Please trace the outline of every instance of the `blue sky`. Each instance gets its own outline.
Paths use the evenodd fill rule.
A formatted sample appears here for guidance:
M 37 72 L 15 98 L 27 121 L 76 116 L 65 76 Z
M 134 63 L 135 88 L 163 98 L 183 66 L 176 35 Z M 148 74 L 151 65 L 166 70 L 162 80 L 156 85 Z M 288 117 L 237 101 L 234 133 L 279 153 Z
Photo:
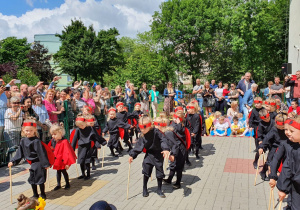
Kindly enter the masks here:
M 121 36 L 135 37 L 137 33 L 146 31 L 150 29 L 149 25 L 151 24 L 152 16 L 154 12 L 159 10 L 159 5 L 165 0 L 0 0 L 0 40 L 10 36 L 21 38 L 26 37 L 31 43 L 35 34 L 50 34 L 61 33 L 63 27 L 69 25 L 72 19 L 81 19 L 85 25 L 93 25 L 94 29 L 97 31 L 114 27 L 118 29 Z

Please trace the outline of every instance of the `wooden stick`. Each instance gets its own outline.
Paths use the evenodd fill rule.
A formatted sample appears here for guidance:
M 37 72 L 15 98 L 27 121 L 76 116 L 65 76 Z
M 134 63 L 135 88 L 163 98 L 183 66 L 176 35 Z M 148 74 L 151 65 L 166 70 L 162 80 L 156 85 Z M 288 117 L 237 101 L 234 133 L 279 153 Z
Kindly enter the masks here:
M 165 171 L 166 173 L 167 169 L 167 162 L 168 164 L 169 154 L 165 159 L 164 165 Z
M 283 201 L 280 201 L 279 206 L 279 208 L 277 209 L 281 210 L 282 202 Z
M 12 174 L 11 167 L 9 167 L 10 183 L 10 199 L 12 205 Z
M 78 178 L 79 176 L 79 171 L 78 173 L 77 163 L 75 163 L 77 175 Z
M 104 162 L 105 148 L 105 146 L 103 146 L 103 152 L 102 163 L 102 167 L 103 169 Z
M 127 190 L 127 199 L 128 201 L 129 191 L 129 185 L 130 175 L 131 163 L 129 163 L 128 176 Z
M 272 190 L 272 198 L 273 210 L 275 209 L 275 201 L 274 194 L 274 190 Z
M 47 169 L 47 177 L 48 187 L 50 190 L 50 180 L 49 173 L 49 169 Z
M 272 187 L 270 190 L 270 194 L 269 201 L 268 210 L 270 210 L 271 206 L 271 202 L 272 194 Z
M 260 154 L 258 161 L 258 163 L 256 171 L 256 175 L 255 179 L 254 186 L 256 186 L 257 175 L 258 175 L 259 164 L 261 156 Z

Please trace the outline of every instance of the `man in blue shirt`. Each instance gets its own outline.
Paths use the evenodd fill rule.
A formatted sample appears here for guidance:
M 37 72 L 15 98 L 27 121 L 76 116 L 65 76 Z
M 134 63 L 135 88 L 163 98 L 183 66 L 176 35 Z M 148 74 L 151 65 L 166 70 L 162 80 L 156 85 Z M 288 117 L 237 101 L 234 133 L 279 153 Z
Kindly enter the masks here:
M 211 80 L 210 88 L 215 89 L 219 86 L 215 83 L 215 80 Z
M 250 88 L 251 90 L 251 86 L 254 82 L 255 83 L 252 79 L 251 81 L 251 74 L 250 72 L 246 72 L 244 78 L 241 80 L 239 82 L 236 88 L 238 90 L 239 94 L 239 112 L 243 112 L 244 105 L 243 104 L 243 98 L 245 94 L 245 92 L 249 90 Z
M 258 85 L 254 83 L 251 86 L 251 88 L 245 92 L 243 99 L 243 105 L 244 103 L 243 111 L 245 119 L 247 119 L 249 113 L 251 109 L 252 105 L 254 101 L 256 90 L 257 92 Z

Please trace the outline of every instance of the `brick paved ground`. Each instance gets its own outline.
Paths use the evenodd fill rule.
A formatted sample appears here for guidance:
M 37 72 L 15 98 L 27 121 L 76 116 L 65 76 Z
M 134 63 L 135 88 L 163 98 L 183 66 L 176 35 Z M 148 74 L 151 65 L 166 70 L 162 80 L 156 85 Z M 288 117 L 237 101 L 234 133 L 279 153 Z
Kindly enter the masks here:
M 255 171 L 252 166 L 253 152 L 249 153 L 249 138 L 229 138 L 203 137 L 204 149 L 201 152 L 201 159 L 197 160 L 193 157 L 189 157 L 193 165 L 190 167 L 186 167 L 182 181 L 182 189 L 174 190 L 168 185 L 162 186 L 167 198 L 162 199 L 154 192 L 157 185 L 155 175 L 153 175 L 153 181 L 149 181 L 148 187 L 151 195 L 147 198 L 142 198 L 142 184 L 141 163 L 144 155 L 140 155 L 132 164 L 130 181 L 129 200 L 126 200 L 126 193 L 128 169 L 128 155 L 118 158 L 106 157 L 104 163 L 104 168 L 99 164 L 96 171 L 92 171 L 92 179 L 87 181 L 80 181 L 76 179 L 76 170 L 74 165 L 68 170 L 71 180 L 71 189 L 67 191 L 63 189 L 55 192 L 51 191 L 56 185 L 55 171 L 50 169 L 50 189 L 46 186 L 47 197 L 48 196 L 46 209 L 88 209 L 95 201 L 104 200 L 114 205 L 118 209 L 202 209 L 251 209 L 255 210 L 268 208 L 269 195 L 270 189 L 267 182 L 262 182 L 259 176 L 257 182 L 257 186 L 254 186 Z M 13 209 L 16 205 L 16 196 L 21 193 L 32 196 L 30 186 L 27 182 L 29 164 L 23 164 L 13 168 L 13 197 L 14 201 L 13 205 L 10 205 L 8 168 L 0 168 L 0 209 Z M 277 202 L 277 190 L 275 190 L 275 205 Z

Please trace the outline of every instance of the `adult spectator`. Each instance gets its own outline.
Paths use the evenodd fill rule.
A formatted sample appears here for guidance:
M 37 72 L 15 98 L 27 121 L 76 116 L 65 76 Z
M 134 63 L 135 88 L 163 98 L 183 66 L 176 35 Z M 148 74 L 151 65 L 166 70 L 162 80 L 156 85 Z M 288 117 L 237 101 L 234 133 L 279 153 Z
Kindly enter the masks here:
M 224 101 L 225 97 L 223 95 L 223 83 L 220 81 L 219 80 L 218 86 L 214 91 L 216 99 L 216 105 L 215 103 L 216 109 L 214 110 L 219 111 L 224 115 Z
M 280 97 L 281 98 L 282 98 L 282 94 L 284 90 L 282 89 L 284 88 L 282 84 L 280 84 L 280 79 L 279 77 L 275 77 L 274 82 L 276 83 L 271 86 L 271 91 L 269 92 L 273 95 L 276 95 Z
M 36 88 L 33 86 L 29 86 L 28 89 L 28 96 L 31 97 L 35 94 L 37 94 Z
M 82 108 L 87 105 L 85 101 L 84 101 L 80 98 L 81 92 L 78 90 L 74 90 L 74 96 L 71 103 L 72 103 L 72 108 L 75 116 L 77 116 L 81 111 L 82 113 Z
M 215 80 L 211 80 L 210 88 L 214 89 L 215 90 L 218 86 L 215 82 Z
M 22 99 L 28 95 L 28 85 L 26 84 L 22 84 L 20 87 L 21 99 Z
M 143 84 L 142 82 L 142 86 L 139 92 L 140 101 L 141 105 L 141 110 L 144 114 L 148 114 L 149 112 L 149 91 L 147 89 L 147 84 L 144 82 Z
M 56 105 L 54 98 L 55 92 L 53 89 L 48 89 L 47 92 L 43 101 L 43 103 L 48 113 L 50 121 L 53 123 L 57 123 L 58 121 L 58 117 L 57 115 L 62 113 L 64 111 L 64 107 L 62 106 L 60 110 L 57 110 Z
M 264 93 L 265 98 L 267 99 L 272 96 L 271 89 L 271 87 L 274 83 L 272 81 L 268 81 L 268 86 L 269 87 L 265 88 Z
M 58 110 L 62 110 L 62 108 L 64 108 L 65 101 L 67 104 L 67 112 L 65 109 L 58 115 L 59 121 L 59 122 L 63 122 L 67 114 L 68 116 L 69 122 L 68 120 L 69 126 L 73 126 L 72 125 L 74 118 L 74 113 L 72 111 L 72 106 L 70 100 L 67 99 L 68 92 L 67 89 L 63 89 L 60 94 L 60 99 L 56 100 L 56 106 Z
M 290 86 L 288 87 L 284 87 L 285 96 L 287 105 L 289 108 L 291 105 L 291 92 L 290 94 L 291 87 Z M 285 83 L 288 81 L 289 77 L 287 76 L 285 76 Z
M 134 105 L 136 96 L 136 94 L 134 90 L 134 86 L 131 82 L 128 86 L 128 88 L 126 90 L 126 103 L 128 107 L 128 112 L 131 113 L 132 113 L 134 109 Z
M 106 107 L 106 103 L 102 96 L 103 92 L 105 92 L 101 89 L 96 92 L 96 95 L 93 99 L 95 103 L 95 109 L 94 114 L 98 123 L 101 127 L 102 131 L 104 129 L 105 125 L 105 121 Z
M 10 87 L 10 91 L 15 92 L 19 92 L 19 89 L 17 85 L 13 85 Z
M 109 109 L 111 106 L 111 93 L 108 88 L 109 87 L 105 87 L 103 91 L 102 96 L 105 101 L 107 109 Z
M 231 103 L 234 101 L 238 101 L 239 93 L 237 89 L 236 90 L 236 86 L 235 83 L 231 83 L 230 88 L 230 92 L 228 94 L 228 100 L 229 98 Z
M 216 106 L 215 105 L 214 93 L 214 89 L 210 87 L 210 85 L 208 81 L 206 81 L 204 85 L 204 88 L 202 93 L 203 101 L 203 107 L 205 108 L 206 112 L 206 117 L 209 117 L 209 115 L 212 111 L 212 107 Z
M 114 108 L 118 102 L 124 102 L 124 100 L 125 94 L 124 94 L 121 86 L 119 85 L 117 86 L 116 86 L 115 90 L 112 90 L 111 93 L 111 97 L 113 100 L 113 102 Z
M 5 117 L 4 117 L 6 109 L 7 109 L 7 105 L 8 101 L 6 100 L 8 100 L 6 95 L 5 92 L 6 87 L 2 85 L 0 87 L 0 148 L 3 148 L 4 146 L 3 142 L 4 138 L 3 139 L 4 125 Z M 1 81 L 3 85 L 3 80 L 1 80 Z M 0 159 L 0 162 L 2 162 L 2 159 Z
M 290 91 L 291 95 L 290 95 L 292 99 L 294 99 L 298 100 L 298 105 L 300 102 L 300 71 L 299 69 L 296 73 L 296 76 L 293 78 L 290 77 L 286 83 L 285 82 L 285 87 L 291 86 L 289 87 L 291 87 Z
M 202 94 L 204 87 L 205 86 L 201 85 L 200 79 L 196 79 L 196 85 L 194 86 L 192 94 L 195 94 L 195 98 L 196 98 L 199 104 L 200 109 L 201 107 L 201 112 L 204 112 L 202 111 L 203 99 Z
M 249 118 L 248 117 L 248 115 L 254 101 L 255 96 L 258 86 L 257 84 L 253 83 L 251 86 L 251 88 L 245 92 L 243 99 L 243 106 L 244 104 L 243 111 L 245 119 Z
M 230 107 L 227 111 L 227 116 L 231 121 L 233 118 L 233 117 L 237 116 L 238 112 L 239 114 L 238 107 L 238 103 L 237 101 L 233 101 L 231 104 L 231 109 Z
M 152 85 L 152 89 L 149 91 L 151 103 L 151 107 L 153 112 L 153 118 L 156 118 L 158 108 L 159 100 L 159 91 L 156 90 L 156 86 L 154 85 Z
M 167 88 L 164 89 L 164 93 L 163 94 L 165 98 L 164 103 L 164 111 L 165 111 L 167 116 L 168 116 L 171 114 L 169 113 L 173 111 L 173 101 L 176 94 L 175 90 L 172 85 L 172 82 L 169 81 L 167 84 Z
M 4 116 L 5 120 L 4 136 L 5 140 L 6 141 L 9 148 L 15 146 L 19 145 L 20 141 L 21 133 L 21 127 L 23 120 L 23 114 L 22 110 L 20 106 L 20 99 L 17 97 L 12 97 L 10 100 L 11 108 L 7 109 Z
M 90 93 L 88 89 L 85 89 L 83 93 L 83 95 L 82 99 L 86 104 L 92 108 L 92 112 L 94 113 L 95 105 L 95 103 L 93 99 L 91 98 L 90 97 Z
M 291 103 L 291 105 L 288 110 L 288 113 L 294 112 L 296 115 L 300 115 L 300 109 L 299 104 L 297 100 L 293 100 Z
M 251 74 L 250 72 L 246 72 L 244 78 L 240 80 L 237 86 L 237 89 L 239 93 L 239 112 L 241 112 L 242 114 L 244 106 L 243 101 L 244 101 L 243 99 L 245 92 L 249 90 L 250 88 L 251 90 L 251 86 L 254 82 L 255 81 L 251 79 Z
M 130 82 L 130 80 L 127 80 L 125 84 L 125 90 L 129 88 Z
M 95 88 L 96 93 L 97 92 L 103 89 L 102 88 L 100 85 L 96 85 Z
M 35 94 L 32 98 L 32 104 L 33 102 L 32 108 L 38 116 L 37 127 L 40 138 L 44 141 L 45 141 L 46 137 L 46 132 L 48 131 L 48 127 L 45 123 L 46 120 L 50 118 L 49 117 L 46 107 L 42 104 L 42 96 L 39 94 Z
M 21 101 L 22 111 L 24 116 L 24 120 L 25 119 L 29 117 L 33 117 L 37 119 L 35 120 L 39 120 L 39 117 L 32 108 L 32 98 L 28 96 L 24 98 Z

